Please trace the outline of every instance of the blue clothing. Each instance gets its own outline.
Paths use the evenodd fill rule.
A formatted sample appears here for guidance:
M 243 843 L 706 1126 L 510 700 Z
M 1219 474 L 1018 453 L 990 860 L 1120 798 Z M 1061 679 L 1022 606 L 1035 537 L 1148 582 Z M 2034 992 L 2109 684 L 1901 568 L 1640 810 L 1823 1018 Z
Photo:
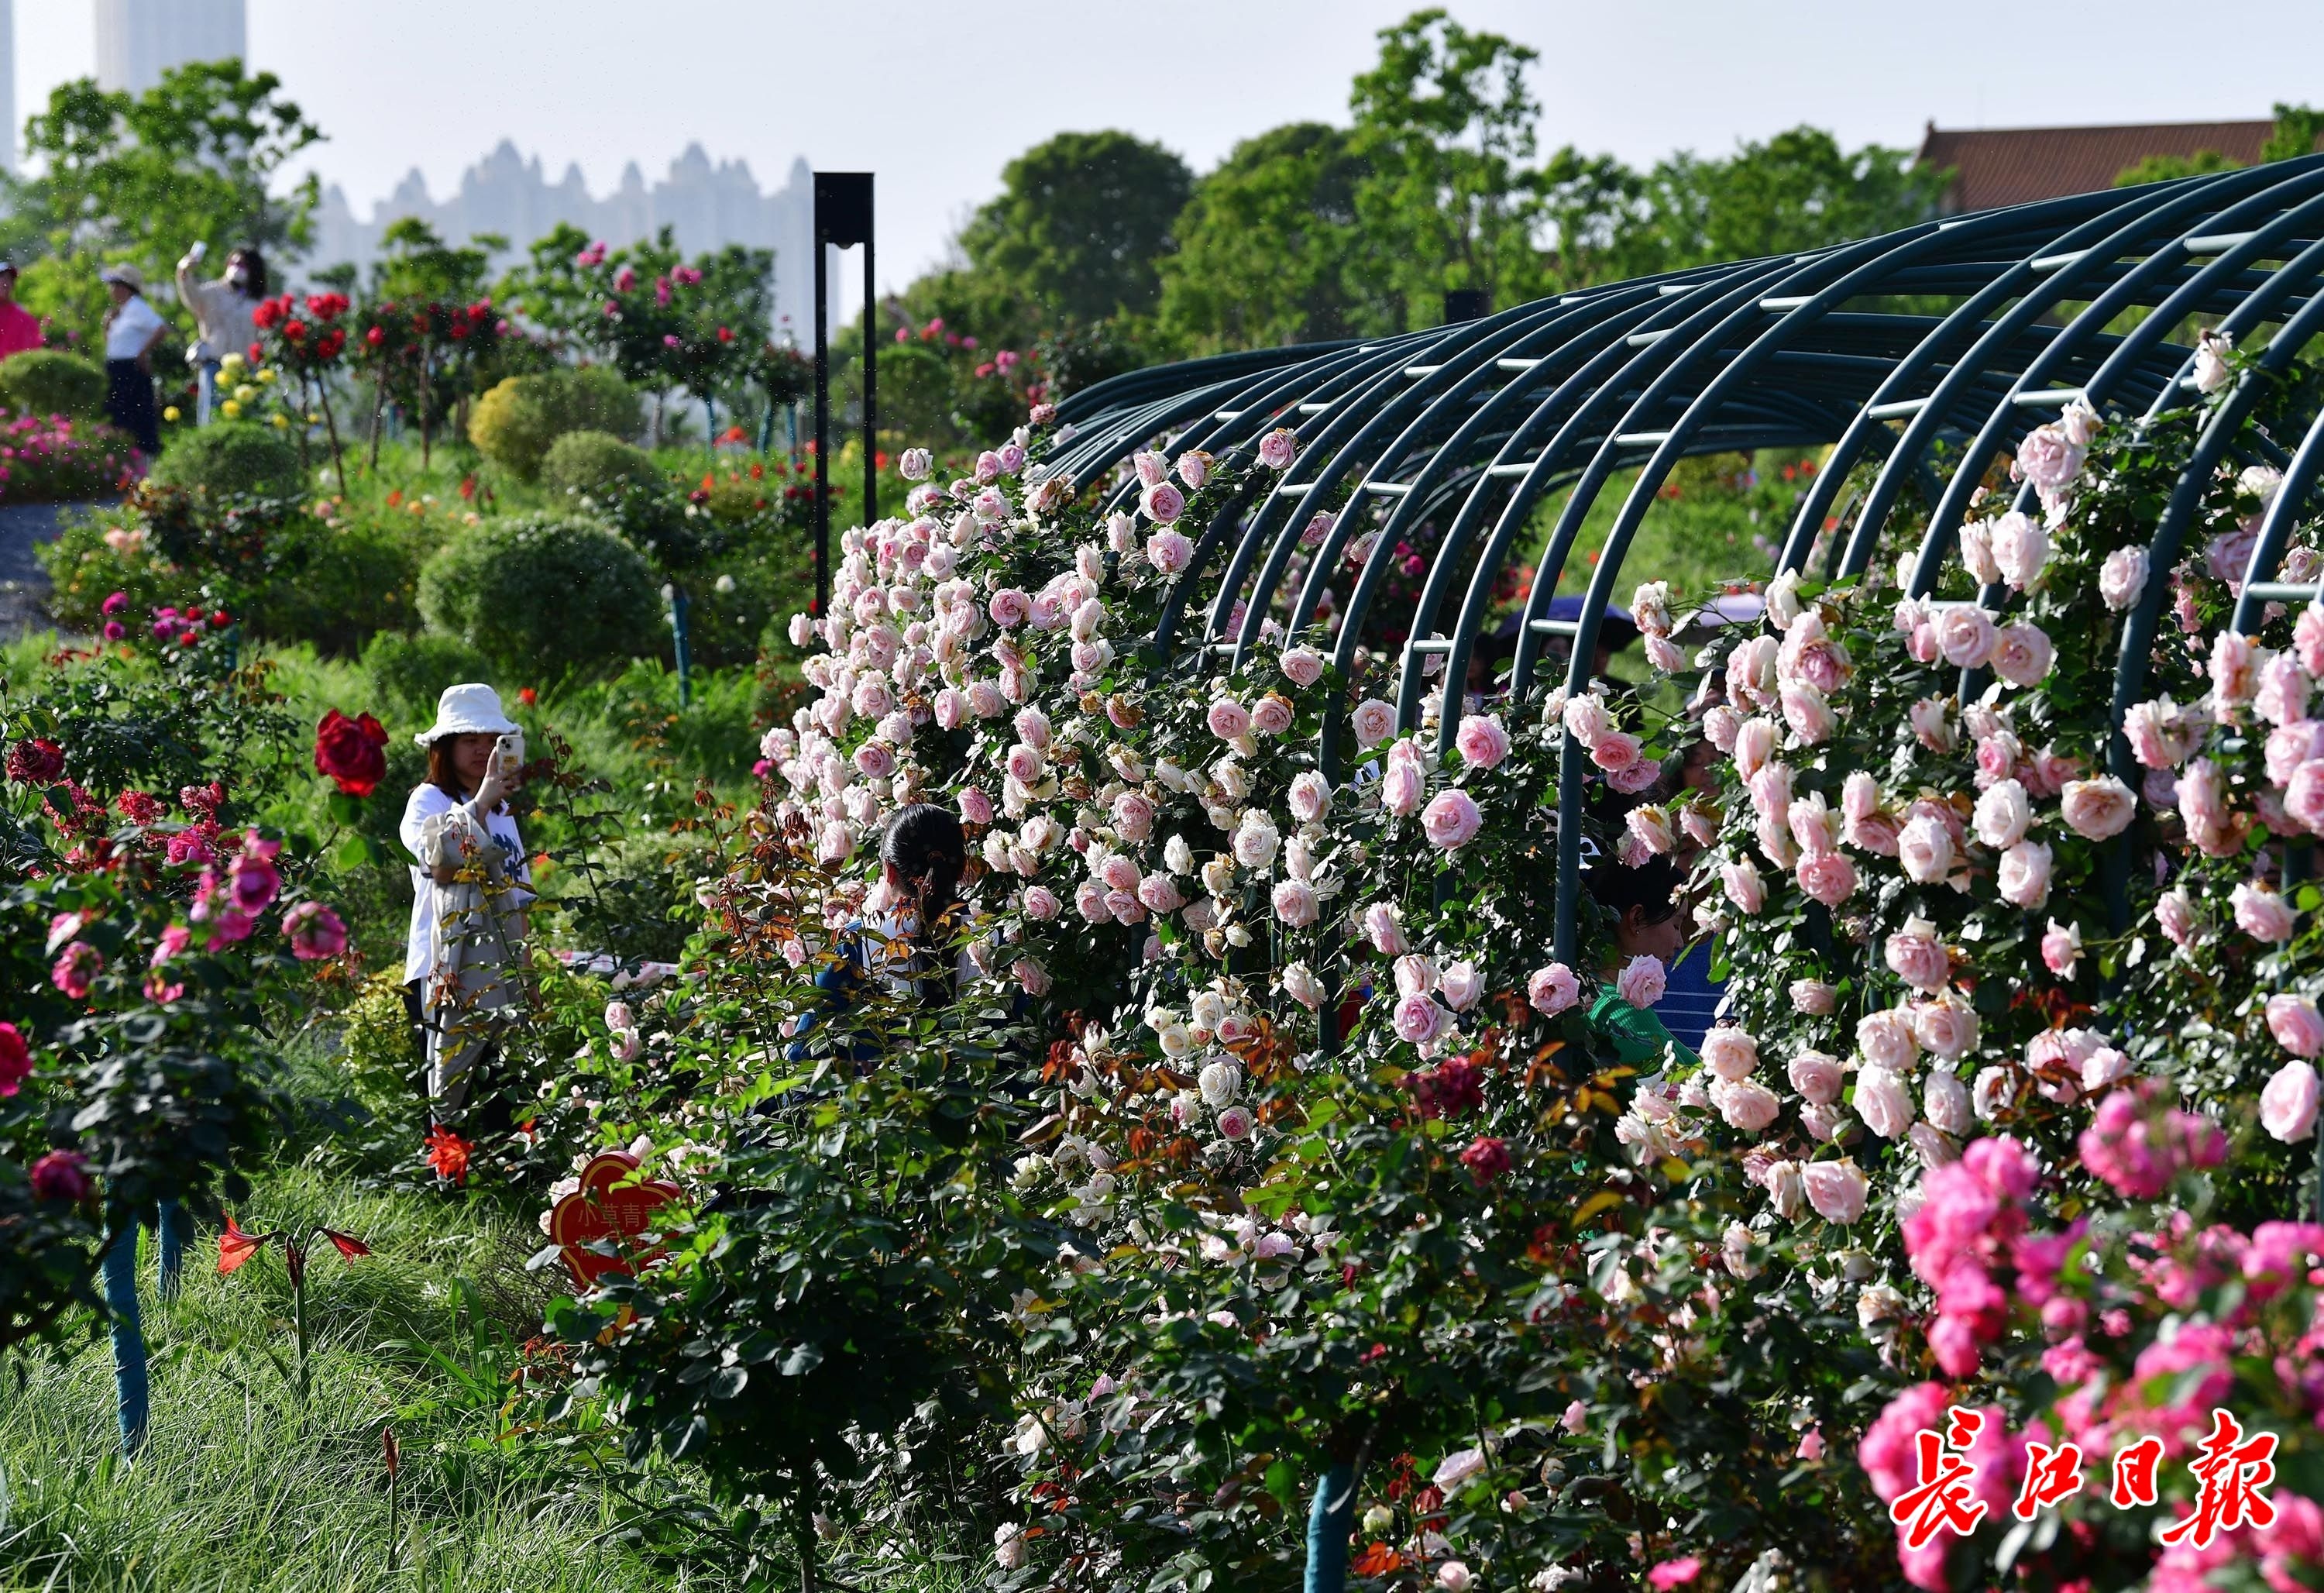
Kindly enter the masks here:
M 1711 977 L 1712 943 L 1707 939 L 1688 949 L 1680 960 L 1668 970 L 1665 995 L 1655 1010 L 1674 1039 L 1690 1050 L 1699 1051 L 1707 1031 L 1713 1024 L 1724 996 L 1725 983 Z

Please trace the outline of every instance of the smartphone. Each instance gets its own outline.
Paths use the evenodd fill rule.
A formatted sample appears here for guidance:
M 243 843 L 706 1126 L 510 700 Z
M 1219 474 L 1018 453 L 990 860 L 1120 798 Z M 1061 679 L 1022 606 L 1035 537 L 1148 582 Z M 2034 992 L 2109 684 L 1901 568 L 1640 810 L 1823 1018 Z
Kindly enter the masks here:
M 493 769 L 503 784 L 512 783 L 516 778 L 524 761 L 524 739 L 522 731 L 519 729 L 502 734 L 496 740 L 493 754 Z
M 186 257 L 189 261 L 198 264 L 207 256 L 207 243 L 202 240 L 195 240 L 188 249 Z

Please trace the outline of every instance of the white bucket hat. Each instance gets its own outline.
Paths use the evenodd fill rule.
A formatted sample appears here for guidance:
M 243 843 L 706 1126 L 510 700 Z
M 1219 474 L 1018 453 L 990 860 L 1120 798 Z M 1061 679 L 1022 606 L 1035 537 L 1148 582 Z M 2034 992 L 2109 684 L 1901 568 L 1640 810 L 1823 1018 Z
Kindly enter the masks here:
M 424 747 L 441 736 L 475 733 L 502 735 L 520 728 L 506 718 L 495 690 L 483 683 L 460 683 L 447 688 L 440 695 L 435 725 L 414 736 L 415 743 Z

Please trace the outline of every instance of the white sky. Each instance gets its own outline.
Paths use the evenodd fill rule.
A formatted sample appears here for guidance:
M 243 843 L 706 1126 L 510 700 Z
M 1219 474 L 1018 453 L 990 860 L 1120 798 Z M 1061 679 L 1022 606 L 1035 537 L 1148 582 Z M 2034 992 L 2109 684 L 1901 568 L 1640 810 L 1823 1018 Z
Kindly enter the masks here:
M 1345 120 L 1349 79 L 1375 59 L 1373 31 L 1416 8 L 1411 0 L 248 0 L 250 50 L 330 137 L 312 162 L 363 214 L 415 164 L 439 199 L 503 135 L 558 175 L 573 160 L 602 194 L 633 158 L 651 181 L 693 140 L 716 160 L 744 158 L 763 187 L 778 184 L 796 154 L 825 168 L 877 171 L 881 283 L 897 286 L 935 260 L 966 210 L 992 192 L 1010 157 L 1056 130 L 1120 127 L 1171 146 L 1200 171 L 1241 138 L 1294 118 Z M 2128 0 L 2064 5 L 1984 0 L 1451 0 L 1464 25 L 1502 32 L 1538 49 L 1545 147 L 1570 142 L 1641 163 L 1682 146 L 1711 154 L 1806 120 L 1833 129 L 1847 144 L 1915 144 L 1926 118 L 1958 127 L 2264 117 L 2275 99 L 2324 103 L 2324 0 Z M 94 69 L 94 23 L 88 0 L 16 0 L 19 119 L 57 82 Z

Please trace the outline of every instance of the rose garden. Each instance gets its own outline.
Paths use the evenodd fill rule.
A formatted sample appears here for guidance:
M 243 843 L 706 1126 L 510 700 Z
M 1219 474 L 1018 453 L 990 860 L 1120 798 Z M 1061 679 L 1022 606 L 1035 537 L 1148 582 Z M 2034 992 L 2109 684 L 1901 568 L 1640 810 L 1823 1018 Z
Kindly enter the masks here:
M 50 346 L 0 361 L 0 509 L 60 503 L 39 615 L 1 663 L 0 1563 L 24 1587 L 1769 1589 L 2324 1588 L 2324 888 L 2323 156 L 2271 162 L 1940 221 L 1921 189 L 1875 195 L 1750 256 L 1658 242 L 1559 278 L 1502 232 L 1482 314 L 1443 324 L 1417 291 L 1262 323 L 1199 320 L 1240 281 L 1222 241 L 1271 224 L 1231 162 L 1185 201 L 1153 317 L 1034 316 L 995 201 L 973 260 L 836 331 L 828 565 L 818 562 L 806 363 L 767 320 L 765 259 L 550 233 L 511 266 L 408 227 L 379 264 L 272 293 L 219 366 L 210 421 L 166 378 L 157 455 L 95 417 L 104 374 L 70 350 L 103 260 L 63 225 L 22 273 Z M 1381 121 L 1385 77 L 1510 45 L 1423 13 L 1355 92 L 1361 169 L 1453 156 Z M 442 740 L 503 734 L 524 733 L 467 830 L 398 827 L 407 792 L 463 787 Z M 157 141 L 150 106 L 59 94 L 49 134 Z M 201 67 L 171 78 L 276 129 L 303 126 L 270 80 Z M 112 260 L 186 242 L 103 185 Z M 1678 968 L 1708 968 L 1718 1016 L 1675 1037 Z M 232 244 L 249 217 L 215 192 L 180 229 Z M 18 193 L 28 216 L 87 212 L 57 175 Z M 415 890 L 443 961 L 408 972 Z M 866 345 L 879 349 L 877 431 L 860 434 Z

